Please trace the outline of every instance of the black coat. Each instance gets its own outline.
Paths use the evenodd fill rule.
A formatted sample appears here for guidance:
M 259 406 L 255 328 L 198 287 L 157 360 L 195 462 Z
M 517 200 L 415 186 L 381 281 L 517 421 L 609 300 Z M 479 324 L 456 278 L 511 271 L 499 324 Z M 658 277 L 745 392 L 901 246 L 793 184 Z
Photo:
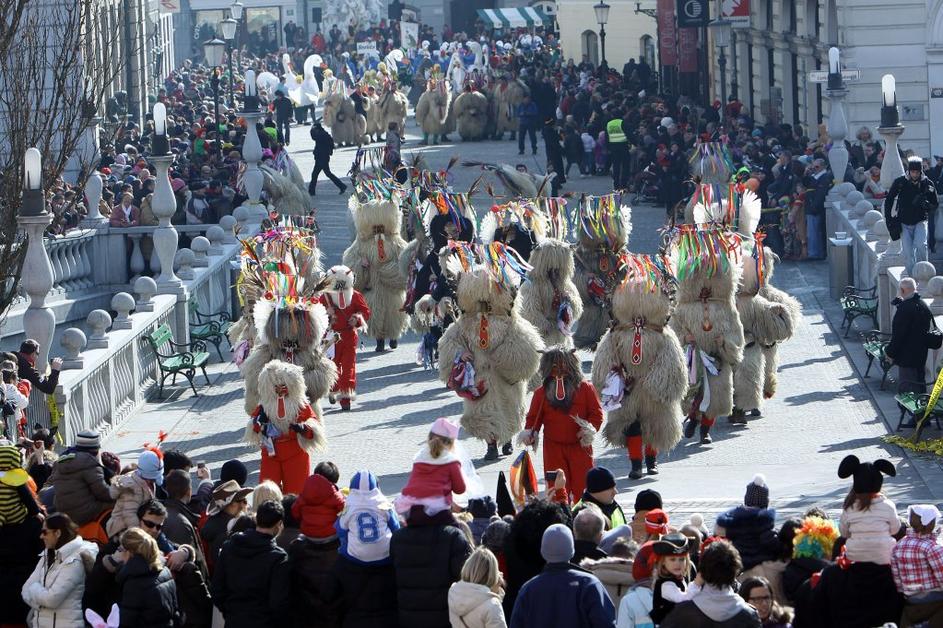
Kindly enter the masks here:
M 597 544 L 590 541 L 574 540 L 574 555 L 570 562 L 575 565 L 579 565 L 583 559 L 599 560 L 609 557 L 606 553 L 599 548 Z
M 60 370 L 51 370 L 48 376 L 41 375 L 29 361 L 21 354 L 17 352 L 17 364 L 18 378 L 28 380 L 34 388 L 45 394 L 53 394 L 57 386 Z
M 902 367 L 923 369 L 926 363 L 928 352 L 926 337 L 934 317 L 926 304 L 920 297 L 919 293 L 915 293 L 912 297 L 899 302 L 893 318 L 891 340 L 885 351 L 887 356 L 893 358 L 895 364 Z
M 322 594 L 328 575 L 337 559 L 340 543 L 336 538 L 328 543 L 318 542 L 304 536 L 298 536 L 289 546 L 288 553 L 291 577 L 293 625 L 302 628 L 310 625 L 312 617 L 318 617 L 318 626 L 322 628 L 334 628 L 339 625 L 337 618 L 330 608 L 321 601 Z
M 205 553 L 205 558 L 212 573 L 220 552 L 227 539 L 227 531 L 228 523 L 233 518 L 224 511 L 211 516 L 207 519 L 199 530 L 200 535 L 204 545 Z
M 448 603 L 447 597 L 450 586 L 460 579 L 461 568 L 472 550 L 464 535 L 458 528 L 446 525 L 411 525 L 393 532 L 390 547 L 390 555 L 395 571 L 399 624 L 411 628 L 443 628 L 449 626 Z
M 211 591 L 214 603 L 223 613 L 227 628 L 274 628 L 284 626 L 290 614 L 291 591 L 288 558 L 286 552 L 276 545 L 274 537 L 251 529 L 233 536 L 224 544 L 216 564 L 212 580 Z
M 824 204 L 832 179 L 827 170 L 817 178 L 810 175 L 804 178 L 803 183 L 807 189 L 805 199 L 805 212 L 809 215 L 822 216 L 825 212 Z
M 905 174 L 893 182 L 884 201 L 884 212 L 887 220 L 891 219 L 891 211 L 896 200 L 900 224 L 909 225 L 914 225 L 928 219 L 927 212 L 935 210 L 938 206 L 938 198 L 933 182 L 924 175 L 917 183 L 909 179 L 909 174 Z M 925 203 L 918 202 L 918 196 L 924 199 Z
M 29 607 L 23 602 L 21 594 L 22 586 L 31 574 L 36 562 L 36 556 L 44 549 L 40 537 L 42 525 L 36 517 L 30 515 L 21 523 L 0 526 L 0 624 L 25 624 Z
M 179 619 L 176 585 L 170 571 L 165 567 L 154 571 L 141 556 L 132 556 L 118 573 L 116 579 L 121 591 L 119 600 L 120 618 L 120 626 L 131 628 L 172 628 Z
M 790 605 L 795 606 L 795 600 L 802 584 L 812 577 L 812 575 L 827 567 L 830 563 L 823 559 L 804 557 L 790 560 L 786 566 L 782 576 L 783 586 L 783 590 Z
M 662 628 L 761 628 L 762 624 L 756 612 L 744 609 L 729 619 L 722 622 L 712 620 L 699 609 L 693 601 L 686 601 L 676 605 L 664 620 L 658 625 Z
M 782 546 L 774 528 L 776 514 L 774 509 L 759 509 L 740 506 L 719 515 L 717 519 L 717 525 L 725 529 L 726 537 L 736 548 L 740 554 L 744 570 L 748 570 L 768 560 L 779 559 L 782 552 Z
M 325 582 L 322 592 L 323 599 L 332 605 L 341 623 L 342 628 L 398 628 L 396 579 L 392 564 L 367 564 L 355 562 L 343 556 L 339 556 Z
M 334 149 L 334 144 L 332 136 L 322 127 L 312 125 L 310 132 L 310 136 L 315 142 L 315 147 L 313 151 L 316 162 L 321 163 L 329 162 Z
M 824 569 L 817 585 L 812 590 L 813 615 L 818 618 L 820 627 L 869 628 L 900 620 L 903 607 L 903 601 L 895 586 L 890 566 L 858 561 L 845 570 L 835 564 Z

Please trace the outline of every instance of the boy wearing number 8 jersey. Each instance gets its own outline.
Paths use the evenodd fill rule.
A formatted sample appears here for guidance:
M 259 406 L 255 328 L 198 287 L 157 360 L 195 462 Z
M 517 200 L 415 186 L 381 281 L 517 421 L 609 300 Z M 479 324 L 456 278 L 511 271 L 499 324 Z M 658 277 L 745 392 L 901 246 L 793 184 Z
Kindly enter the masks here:
M 361 470 L 352 477 L 346 504 L 335 525 L 341 545 L 339 551 L 341 555 L 358 563 L 389 563 L 389 549 L 392 532 L 401 527 L 392 505 L 379 488 L 376 478 L 370 471 Z

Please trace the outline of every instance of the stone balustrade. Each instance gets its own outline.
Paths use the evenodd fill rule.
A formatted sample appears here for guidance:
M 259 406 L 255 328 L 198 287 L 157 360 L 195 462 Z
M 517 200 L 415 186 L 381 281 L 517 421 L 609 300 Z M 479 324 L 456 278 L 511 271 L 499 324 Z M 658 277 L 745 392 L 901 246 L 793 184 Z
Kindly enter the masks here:
M 49 297 L 57 295 L 65 295 L 72 292 L 86 289 L 94 285 L 91 249 L 94 237 L 97 233 L 95 229 L 76 229 L 64 235 L 45 238 L 44 243 L 53 271 L 53 287 Z

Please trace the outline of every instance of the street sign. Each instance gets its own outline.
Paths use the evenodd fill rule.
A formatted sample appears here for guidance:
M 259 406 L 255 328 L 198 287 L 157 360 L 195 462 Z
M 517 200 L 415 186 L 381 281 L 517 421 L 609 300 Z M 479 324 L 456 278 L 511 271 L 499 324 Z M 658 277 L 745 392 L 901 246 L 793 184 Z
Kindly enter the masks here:
M 357 54 L 364 55 L 377 52 L 377 46 L 375 41 L 365 41 L 363 42 L 357 42 Z
M 814 83 L 826 83 L 828 80 L 828 71 L 823 70 L 821 71 L 813 71 L 808 73 L 808 81 Z M 844 82 L 852 82 L 860 79 L 860 71 L 856 69 L 851 70 L 841 70 L 842 77 Z

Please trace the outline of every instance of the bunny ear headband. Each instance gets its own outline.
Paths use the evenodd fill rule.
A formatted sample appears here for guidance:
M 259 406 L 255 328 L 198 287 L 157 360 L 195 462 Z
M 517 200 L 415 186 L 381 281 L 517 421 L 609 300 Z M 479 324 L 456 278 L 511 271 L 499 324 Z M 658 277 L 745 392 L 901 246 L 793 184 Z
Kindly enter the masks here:
M 118 628 L 120 624 L 119 609 L 118 604 L 113 604 L 107 619 L 107 621 L 91 609 L 86 609 L 85 614 L 86 620 L 91 624 L 92 628 Z

